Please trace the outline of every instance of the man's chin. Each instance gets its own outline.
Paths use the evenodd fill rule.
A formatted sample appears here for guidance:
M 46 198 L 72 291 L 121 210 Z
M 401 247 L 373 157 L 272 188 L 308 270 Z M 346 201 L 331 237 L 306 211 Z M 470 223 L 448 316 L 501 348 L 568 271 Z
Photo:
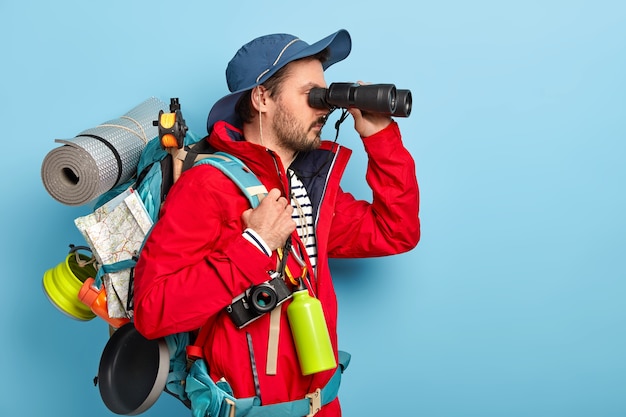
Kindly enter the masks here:
M 321 138 L 318 134 L 311 143 L 310 146 L 310 150 L 314 150 L 320 148 L 321 144 Z

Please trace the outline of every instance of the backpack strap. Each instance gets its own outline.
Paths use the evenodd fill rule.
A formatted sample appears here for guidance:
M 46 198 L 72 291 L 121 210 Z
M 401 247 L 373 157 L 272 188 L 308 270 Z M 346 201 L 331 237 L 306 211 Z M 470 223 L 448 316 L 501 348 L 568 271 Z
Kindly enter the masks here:
M 182 172 L 193 167 L 196 162 L 210 154 L 217 152 L 217 150 L 211 145 L 207 142 L 206 138 L 190 145 L 184 147 L 177 152 L 177 158 L 183 161 Z
M 225 152 L 216 152 L 214 153 L 205 155 L 194 163 L 194 166 L 204 164 L 208 164 L 217 168 L 233 181 L 242 191 L 249 201 L 253 208 L 258 206 L 262 197 L 268 193 L 266 188 L 258 179 L 254 173 L 239 159 Z
M 205 360 L 196 360 L 193 364 L 186 379 L 185 390 L 189 398 L 194 415 L 207 416 L 265 417 L 270 416 L 296 417 L 313 416 L 325 405 L 333 401 L 337 396 L 341 381 L 342 374 L 350 362 L 350 356 L 347 352 L 339 351 L 339 365 L 331 378 L 324 387 L 318 389 L 301 399 L 266 405 L 261 405 L 259 397 L 251 397 L 238 399 L 234 397 L 228 385 L 223 385 L 222 381 L 216 383 L 210 378 Z
M 103 284 L 103 276 L 104 274 L 117 272 L 134 267 L 136 263 L 136 259 L 134 258 L 129 259 L 101 265 L 98 270 L 94 279 L 94 284 L 99 290 Z

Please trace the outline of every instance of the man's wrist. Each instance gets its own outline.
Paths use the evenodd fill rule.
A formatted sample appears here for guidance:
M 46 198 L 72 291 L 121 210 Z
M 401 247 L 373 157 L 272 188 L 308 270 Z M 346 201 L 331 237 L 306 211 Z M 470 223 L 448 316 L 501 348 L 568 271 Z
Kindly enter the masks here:
M 251 243 L 268 256 L 271 256 L 272 251 L 262 238 L 251 228 L 246 228 L 242 234 L 243 237 Z

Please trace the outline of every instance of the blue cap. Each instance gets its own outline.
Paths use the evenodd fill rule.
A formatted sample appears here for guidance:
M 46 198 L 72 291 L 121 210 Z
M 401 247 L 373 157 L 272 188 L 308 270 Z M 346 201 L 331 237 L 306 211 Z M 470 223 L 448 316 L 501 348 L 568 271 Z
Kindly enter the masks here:
M 241 47 L 229 63 L 226 70 L 227 85 L 231 93 L 217 101 L 210 111 L 207 122 L 207 131 L 211 132 L 213 125 L 218 121 L 223 120 L 237 127 L 241 127 L 241 121 L 235 111 L 235 106 L 242 95 L 247 91 L 263 83 L 289 62 L 314 55 L 328 48 L 329 52 L 328 59 L 323 64 L 324 70 L 347 57 L 351 49 L 351 39 L 349 33 L 342 29 L 311 45 L 293 35 L 285 34 L 273 34 L 260 37 L 253 40 Z

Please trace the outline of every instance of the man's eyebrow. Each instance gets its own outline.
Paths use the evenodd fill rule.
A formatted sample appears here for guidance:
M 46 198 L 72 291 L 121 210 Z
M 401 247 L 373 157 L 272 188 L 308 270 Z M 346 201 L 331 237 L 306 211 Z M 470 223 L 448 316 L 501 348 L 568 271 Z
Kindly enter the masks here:
M 325 85 L 321 85 L 317 83 L 311 82 L 309 82 L 304 85 L 303 84 L 303 89 L 308 90 L 306 89 L 317 88 L 326 88 L 326 86 Z

